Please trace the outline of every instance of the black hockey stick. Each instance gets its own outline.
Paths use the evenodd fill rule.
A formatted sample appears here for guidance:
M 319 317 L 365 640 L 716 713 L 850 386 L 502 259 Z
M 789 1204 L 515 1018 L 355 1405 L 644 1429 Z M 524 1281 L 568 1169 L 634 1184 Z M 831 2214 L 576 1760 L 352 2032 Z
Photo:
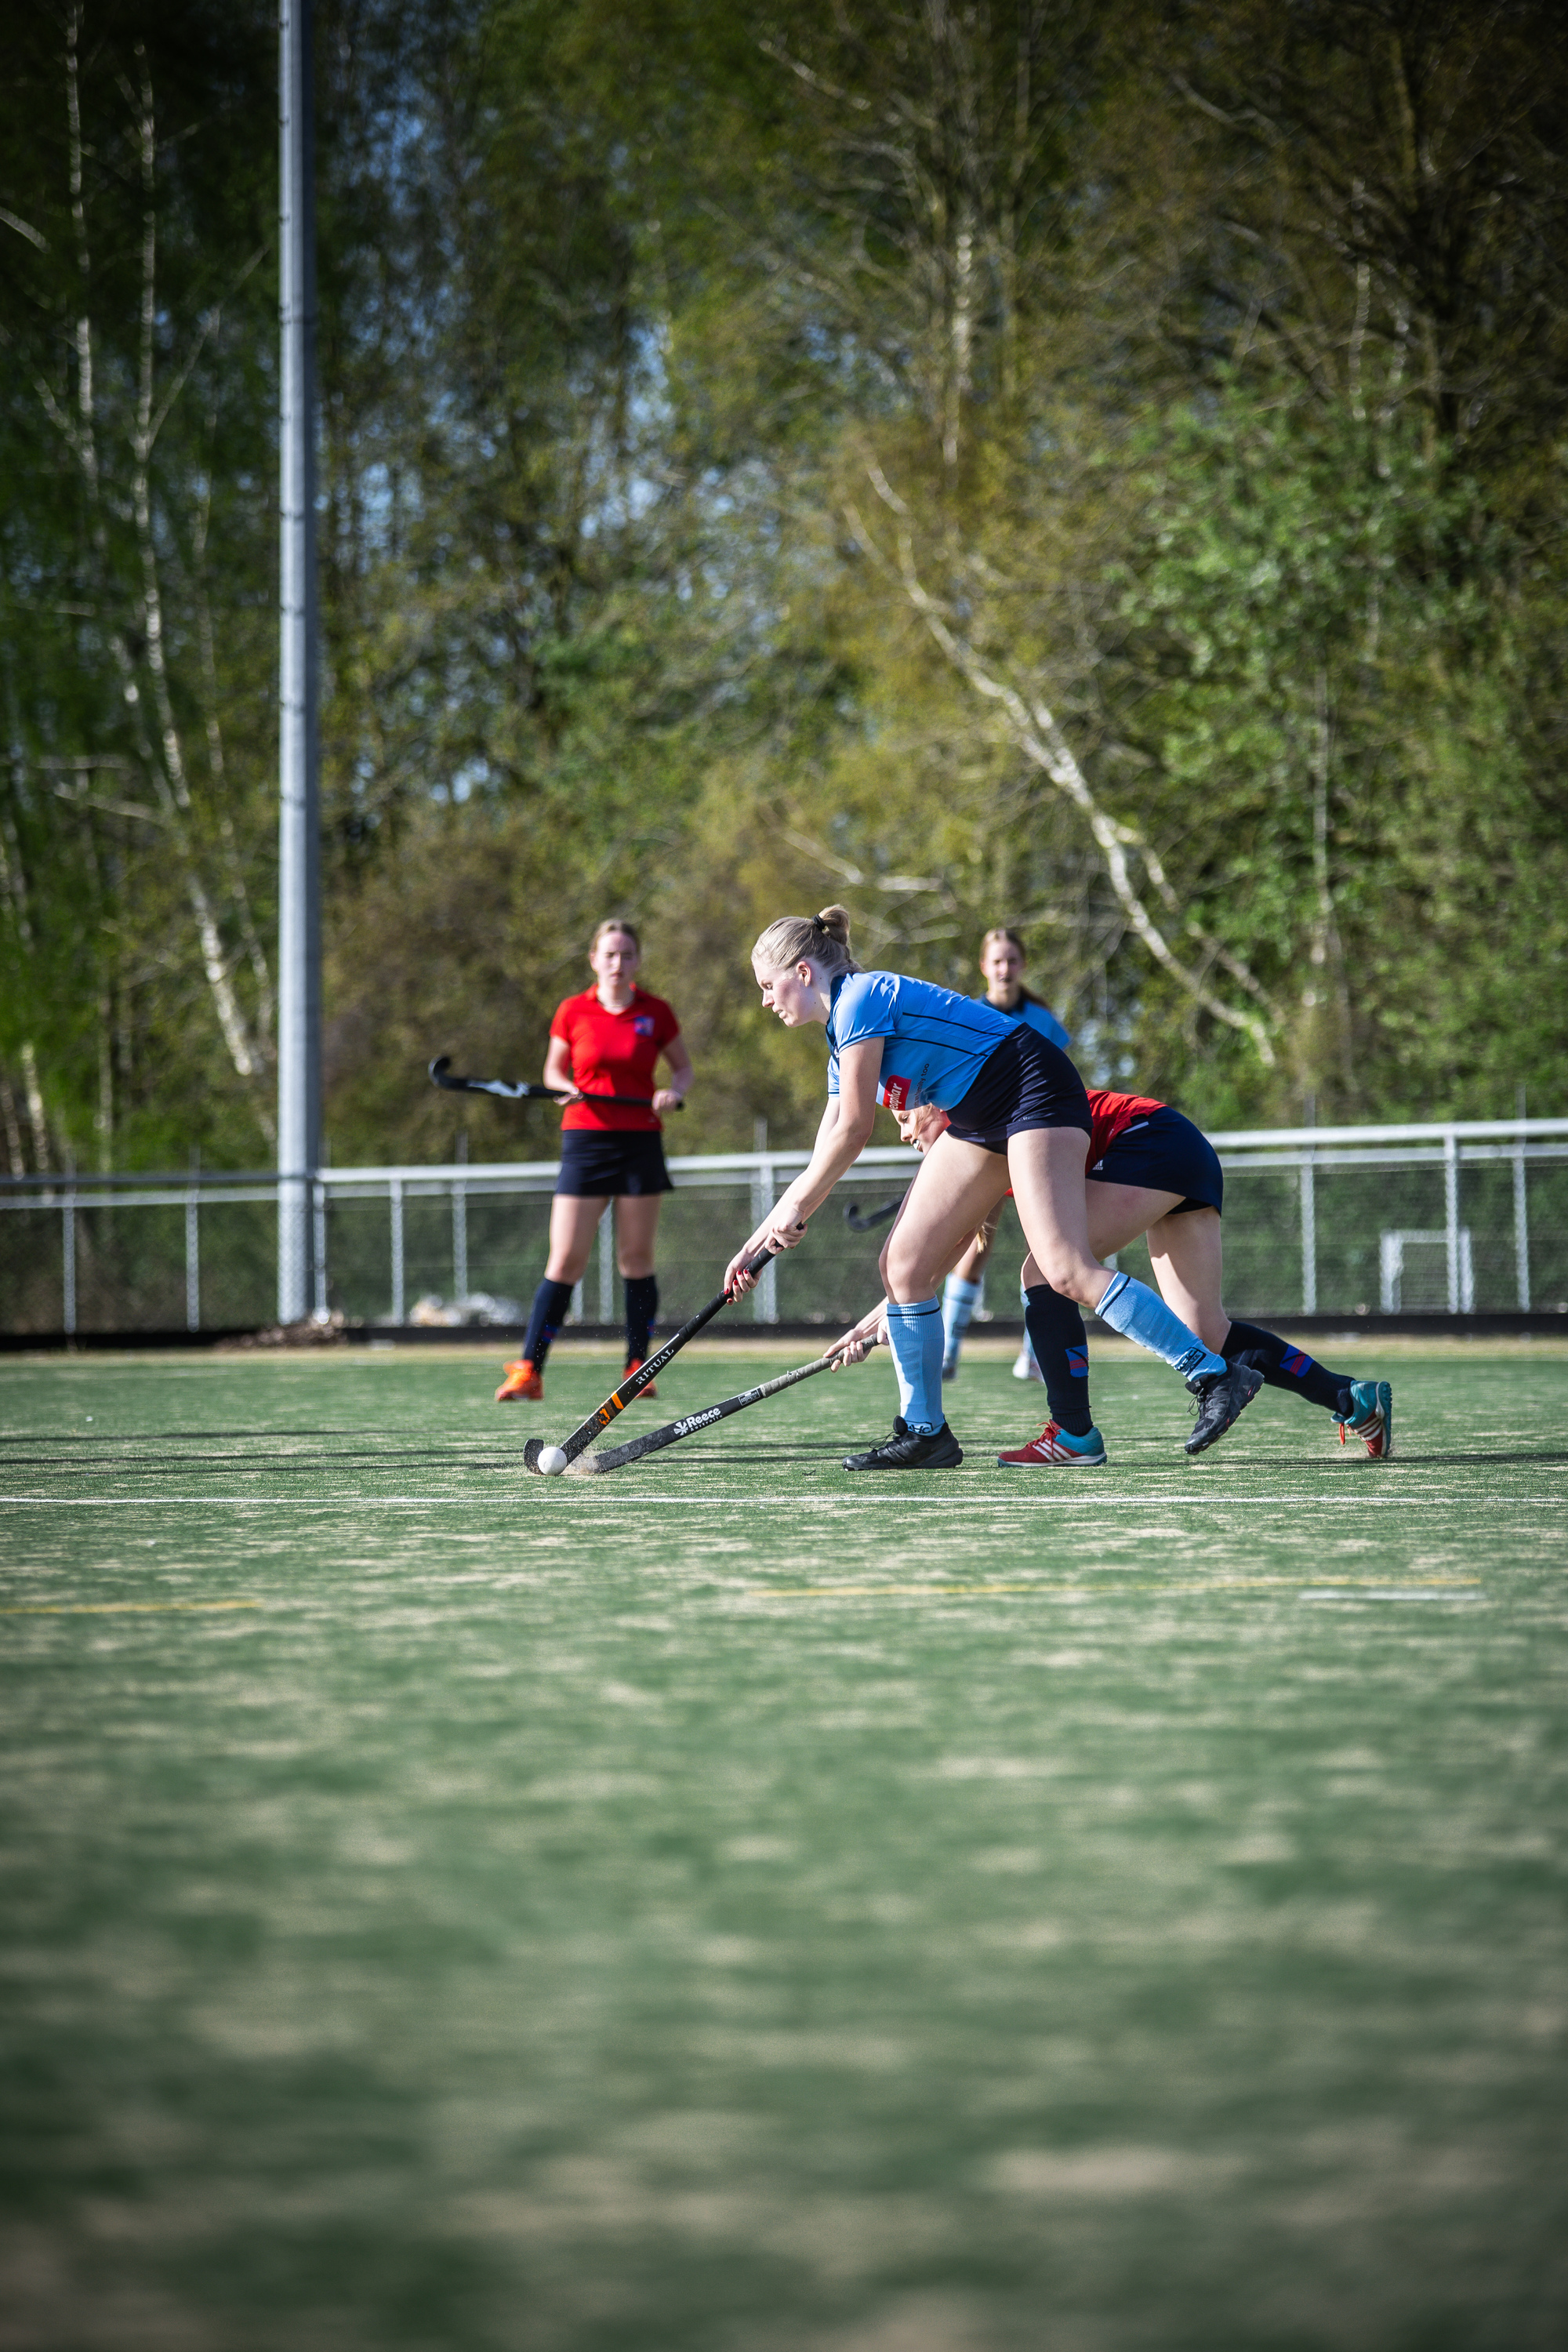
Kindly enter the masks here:
M 688 1341 L 697 1335 L 731 1299 L 728 1291 L 721 1291 L 660 1349 L 626 1377 L 596 1411 L 552 1452 L 563 1457 L 556 1466 L 558 1473 L 576 1458 L 626 1405 L 643 1391 Z M 523 1448 L 524 1468 L 540 1475 L 551 1475 L 540 1471 L 540 1457 L 547 1449 L 542 1440 L 530 1438 Z M 759 1275 L 775 1253 L 768 1248 L 748 1262 L 745 1271 Z
M 691 1434 L 833 1367 L 837 1358 L 827 1355 L 604 1453 L 584 1454 L 573 1467 L 576 1476 L 599 1475 L 675 1444 Z M 873 1336 L 867 1343 L 868 1349 L 879 1344 L 879 1336 Z
M 873 1231 L 897 1215 L 907 1194 L 870 1211 L 863 1212 L 847 1201 L 844 1208 L 844 1218 L 847 1224 L 852 1231 L 862 1233 Z
M 574 1095 L 573 1091 L 529 1082 L 511 1082 L 450 1075 L 450 1056 L 443 1055 L 429 1064 L 429 1075 L 436 1087 L 446 1090 L 482 1092 L 508 1100 L 548 1100 L 559 1104 L 577 1098 L 586 1102 L 625 1107 L 650 1108 L 651 1098 L 600 1094 Z M 684 1103 L 678 1101 L 673 1108 L 683 1108 Z

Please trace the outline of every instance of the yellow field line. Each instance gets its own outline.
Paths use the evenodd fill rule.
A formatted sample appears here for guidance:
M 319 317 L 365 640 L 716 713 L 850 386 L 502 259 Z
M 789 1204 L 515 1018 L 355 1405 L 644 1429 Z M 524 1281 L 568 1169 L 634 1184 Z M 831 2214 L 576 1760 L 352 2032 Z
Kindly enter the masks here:
M 179 1612 L 258 1611 L 263 1604 L 254 1600 L 228 1600 L 225 1601 L 151 1602 L 0 1604 L 0 1615 L 86 1613 L 166 1613 Z
M 895 1584 L 797 1588 L 751 1588 L 746 1598 L 772 1600 L 802 1597 L 911 1597 L 963 1598 L 1011 1593 L 1033 1593 L 1047 1598 L 1068 1590 L 1080 1594 L 1087 1589 L 1081 1582 L 1068 1586 L 1036 1583 L 994 1583 L 976 1585 Z M 1194 1592 L 1269 1589 L 1346 1591 L 1365 1587 L 1380 1590 L 1479 1590 L 1479 1579 L 1438 1578 L 1420 1580 L 1401 1580 L 1381 1577 L 1314 1579 L 1215 1577 L 1200 1582 L 1152 1584 L 1136 1589 L 1156 1592 Z

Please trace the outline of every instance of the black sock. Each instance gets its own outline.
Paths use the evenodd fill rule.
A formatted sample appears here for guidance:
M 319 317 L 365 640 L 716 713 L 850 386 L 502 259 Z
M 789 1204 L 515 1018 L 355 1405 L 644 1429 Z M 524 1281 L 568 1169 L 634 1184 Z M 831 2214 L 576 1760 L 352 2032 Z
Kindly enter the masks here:
M 1253 1357 L 1267 1383 L 1299 1394 L 1335 1414 L 1340 1414 L 1342 1391 L 1349 1388 L 1348 1378 L 1331 1371 L 1298 1348 L 1262 1328 L 1233 1319 L 1224 1350 L 1226 1362 L 1234 1364 L 1243 1353 Z
M 574 1285 L 545 1277 L 535 1292 L 522 1355 L 537 1370 L 542 1370 L 552 1341 L 564 1321 L 570 1307 Z
M 649 1351 L 649 1342 L 658 1310 L 658 1290 L 657 1277 L 652 1275 L 643 1277 L 626 1277 L 624 1282 L 626 1308 L 627 1356 L 628 1362 L 645 1360 Z
M 1078 1303 L 1042 1284 L 1026 1291 L 1026 1323 L 1031 1346 L 1045 1380 L 1051 1418 L 1063 1432 L 1078 1437 L 1088 1436 L 1094 1425 L 1089 1407 L 1087 1333 Z

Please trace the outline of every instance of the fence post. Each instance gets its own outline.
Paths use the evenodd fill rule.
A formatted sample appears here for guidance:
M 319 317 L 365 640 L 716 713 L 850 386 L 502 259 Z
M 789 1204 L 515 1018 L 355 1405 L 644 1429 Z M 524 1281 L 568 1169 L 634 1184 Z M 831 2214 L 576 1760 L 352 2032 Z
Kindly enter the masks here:
M 403 1183 L 401 1178 L 395 1176 L 391 1179 L 390 1196 L 392 1300 L 392 1321 L 400 1325 L 405 1320 L 405 1273 Z
M 184 1213 L 185 1263 L 185 1318 L 187 1329 L 194 1332 L 200 1329 L 200 1255 L 199 1234 L 199 1192 L 194 1182 L 187 1191 Z
M 770 1259 L 753 1292 L 753 1320 L 760 1323 L 775 1324 L 779 1321 L 777 1297 L 776 1261 Z M 774 1202 L 774 1171 L 771 1161 L 765 1161 L 752 1172 L 752 1222 L 754 1228 L 763 1223 Z
M 451 1193 L 453 1293 L 455 1300 L 467 1297 L 469 1289 L 467 1219 L 467 1188 L 460 1179 L 453 1182 Z M 457 1136 L 454 1159 L 460 1164 L 466 1165 L 468 1156 L 468 1130 L 464 1127 Z
M 616 1210 L 613 1198 L 607 1204 L 600 1221 L 597 1237 L 598 1268 L 598 1320 L 602 1327 L 614 1327 L 615 1292 L 614 1294 Z
M 1315 1207 L 1315 1164 L 1310 1150 L 1303 1158 L 1300 1171 L 1300 1239 L 1302 1267 L 1302 1313 L 1311 1315 L 1317 1312 L 1316 1228 Z
M 1531 1307 L 1531 1281 L 1525 1151 L 1522 1135 L 1513 1159 L 1513 1205 L 1517 1299 L 1519 1309 L 1527 1313 Z
M 1460 1257 L 1458 1139 L 1450 1129 L 1444 1137 L 1445 1224 L 1447 1271 L 1447 1310 L 1452 1315 L 1460 1311 L 1462 1292 Z
M 325 1324 L 329 1318 L 327 1249 L 328 1198 L 327 1188 L 318 1173 L 312 1180 L 312 1275 L 313 1315 L 315 1321 Z
M 67 1335 L 74 1335 L 77 1328 L 78 1309 L 77 1297 L 77 1239 L 75 1223 L 76 1200 L 73 1181 L 74 1171 L 68 1159 L 66 1189 L 63 1196 L 62 1224 L 63 1255 L 62 1258 L 63 1328 Z

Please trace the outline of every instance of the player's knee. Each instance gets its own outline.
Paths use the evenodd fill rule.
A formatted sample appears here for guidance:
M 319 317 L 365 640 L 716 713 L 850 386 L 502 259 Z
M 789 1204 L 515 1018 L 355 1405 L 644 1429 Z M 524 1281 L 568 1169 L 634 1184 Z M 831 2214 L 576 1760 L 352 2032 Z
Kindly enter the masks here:
M 1045 1283 L 1060 1294 L 1083 1305 L 1091 1305 L 1100 1285 L 1098 1278 L 1100 1271 L 1093 1263 L 1068 1250 L 1056 1251 L 1048 1250 L 1039 1255 L 1036 1262 L 1036 1281 Z
M 916 1253 L 906 1246 L 900 1247 L 896 1234 L 883 1251 L 880 1265 L 884 1290 L 889 1297 L 906 1303 L 929 1296 L 934 1286 L 929 1267 Z

